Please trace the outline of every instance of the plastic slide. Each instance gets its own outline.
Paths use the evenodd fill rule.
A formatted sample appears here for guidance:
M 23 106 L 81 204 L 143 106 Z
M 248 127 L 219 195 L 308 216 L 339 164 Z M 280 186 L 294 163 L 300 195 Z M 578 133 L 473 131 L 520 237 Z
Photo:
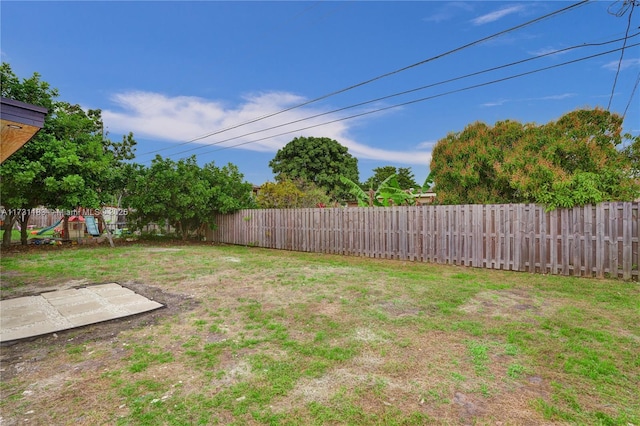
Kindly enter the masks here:
M 84 218 L 87 231 L 90 235 L 95 236 L 100 236 L 100 232 L 99 232 L 97 223 L 94 216 L 85 216 Z
M 44 228 L 39 231 L 38 231 L 36 235 L 41 235 L 46 232 L 58 226 L 62 221 L 62 219 L 60 219 L 54 224 L 48 227 Z

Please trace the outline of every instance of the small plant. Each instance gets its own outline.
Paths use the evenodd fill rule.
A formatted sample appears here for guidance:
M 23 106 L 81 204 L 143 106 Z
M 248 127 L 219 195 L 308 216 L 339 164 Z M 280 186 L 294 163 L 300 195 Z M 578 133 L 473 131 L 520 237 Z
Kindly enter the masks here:
M 71 355 L 74 355 L 82 353 L 85 349 L 86 348 L 82 345 L 72 345 L 67 347 L 67 353 Z
M 488 369 L 487 364 L 489 360 L 488 353 L 488 348 L 485 344 L 478 342 L 473 341 L 468 343 L 468 350 L 471 357 L 472 364 L 474 365 L 476 373 L 479 375 L 486 373 Z
M 518 349 L 517 345 L 511 344 L 506 344 L 505 347 L 505 354 L 511 356 L 516 356 L 518 353 Z
M 134 346 L 134 352 L 128 359 L 132 363 L 129 367 L 129 372 L 136 373 L 144 371 L 152 364 L 157 363 L 162 364 L 170 362 L 174 360 L 173 354 L 170 352 L 165 352 L 155 353 L 150 350 L 151 348 L 147 345 L 142 346 Z
M 515 363 L 514 364 L 510 364 L 507 369 L 507 375 L 511 378 L 516 379 L 518 378 L 524 373 L 525 369 L 522 365 Z
M 452 372 L 451 375 L 451 376 L 454 381 L 454 382 L 459 383 L 463 382 L 467 380 L 465 376 L 461 374 L 456 372 Z
M 206 322 L 208 321 L 199 319 L 194 321 L 194 326 L 200 331 L 204 329 L 204 326 L 208 323 Z

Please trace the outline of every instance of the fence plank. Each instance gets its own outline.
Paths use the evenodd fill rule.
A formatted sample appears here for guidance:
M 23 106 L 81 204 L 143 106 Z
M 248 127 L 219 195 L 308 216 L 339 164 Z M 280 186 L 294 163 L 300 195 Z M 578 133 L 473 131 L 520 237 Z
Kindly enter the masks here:
M 539 218 L 539 251 L 538 255 L 539 268 L 540 268 L 539 272 L 543 274 L 548 274 L 548 265 L 547 261 L 548 257 L 548 247 L 549 243 L 548 234 L 548 215 L 541 207 L 536 207 Z
M 484 214 L 484 221 L 482 233 L 483 235 L 483 254 L 482 258 L 484 267 L 489 269 L 493 267 L 492 260 L 492 252 L 491 245 L 493 233 L 492 228 L 492 217 L 493 207 L 489 205 L 483 206 Z
M 558 233 L 558 222 L 559 218 L 558 214 L 558 210 L 554 210 L 549 213 L 549 262 L 550 274 L 559 274 L 558 253 L 559 244 L 560 244 Z
M 584 216 L 583 221 L 583 232 L 582 232 L 584 239 L 583 249 L 584 263 L 584 276 L 590 277 L 593 276 L 593 262 L 592 264 L 593 256 L 593 206 L 587 204 L 582 211 Z
M 528 249 L 527 255 L 528 271 L 532 273 L 536 272 L 536 250 L 537 246 L 536 241 L 536 232 L 535 234 L 537 220 L 536 215 L 536 210 L 534 205 L 530 204 L 526 207 L 525 227 L 527 231 L 526 238 L 529 242 L 524 246 Z
M 562 209 L 561 212 L 561 252 L 562 274 L 565 275 L 569 275 L 570 271 L 570 242 L 569 235 L 570 231 L 569 226 L 569 215 L 570 211 L 567 209 Z
M 514 265 L 511 247 L 512 247 L 513 233 L 512 234 L 513 224 L 513 207 L 509 205 L 505 206 L 504 225 L 504 251 L 505 270 L 515 270 Z
M 612 277 L 617 277 L 619 273 L 618 262 L 618 214 L 617 203 L 609 203 L 609 257 L 610 263 L 609 268 L 609 272 Z
M 505 246 L 504 242 L 505 234 L 505 215 L 506 213 L 504 205 L 499 205 L 496 213 L 495 224 L 496 230 L 496 234 L 495 257 L 497 262 L 496 269 L 507 269 L 506 265 L 506 260 L 504 256 L 504 250 Z
M 623 206 L 623 280 L 630 280 L 632 276 L 632 207 L 631 203 L 624 203 Z
M 595 276 L 603 279 L 605 270 L 605 246 L 605 208 L 603 204 L 595 205 L 595 224 L 596 228 L 595 249 L 596 254 L 595 259 Z

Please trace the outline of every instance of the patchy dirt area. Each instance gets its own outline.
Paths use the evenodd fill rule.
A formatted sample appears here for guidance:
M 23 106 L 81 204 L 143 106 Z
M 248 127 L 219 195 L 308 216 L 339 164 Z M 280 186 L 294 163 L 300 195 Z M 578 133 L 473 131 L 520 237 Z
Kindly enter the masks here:
M 492 291 L 481 292 L 459 308 L 465 312 L 490 317 L 514 318 L 534 320 L 547 314 L 552 308 L 551 304 L 543 299 L 533 296 L 530 292 L 516 289 Z
M 121 285 L 149 299 L 162 303 L 165 307 L 153 311 L 63 331 L 47 335 L 3 343 L 0 347 L 0 382 L 4 382 L 13 378 L 27 367 L 25 363 L 32 364 L 46 359 L 48 353 L 55 348 L 63 347 L 72 343 L 76 345 L 89 341 L 108 340 L 113 339 L 122 331 L 157 324 L 159 319 L 194 309 L 200 303 L 190 296 L 167 292 L 156 287 L 134 282 L 121 283 Z M 21 297 L 51 291 L 82 287 L 90 283 L 83 280 L 73 280 L 54 287 L 49 287 L 36 289 L 26 285 L 15 297 Z

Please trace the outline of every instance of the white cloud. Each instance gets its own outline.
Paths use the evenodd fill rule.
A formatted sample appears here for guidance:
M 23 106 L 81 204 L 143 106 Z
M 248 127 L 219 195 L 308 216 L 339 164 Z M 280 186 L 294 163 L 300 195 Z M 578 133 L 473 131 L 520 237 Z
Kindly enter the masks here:
M 538 97 L 515 99 L 502 99 L 495 101 L 481 104 L 482 107 L 494 107 L 503 105 L 507 103 L 518 102 L 534 102 L 554 100 L 562 100 L 574 97 L 578 94 L 572 93 L 561 93 L 563 94 L 551 95 Z
M 544 96 L 545 97 L 529 98 L 524 100 L 536 100 L 534 101 L 543 100 L 561 100 L 571 98 L 576 96 L 576 94 L 574 93 L 563 93 L 563 94 Z
M 620 70 L 623 70 L 640 66 L 640 58 L 634 58 L 632 59 L 623 59 L 620 65 Z M 604 68 L 608 70 L 617 71 L 618 69 L 619 60 L 615 60 L 603 65 L 603 69 Z
M 423 18 L 423 21 L 428 22 L 434 22 L 438 23 L 451 19 L 454 15 L 453 13 L 446 11 L 439 11 L 427 17 Z
M 438 142 L 438 140 L 427 140 L 421 142 L 416 145 L 416 148 L 421 149 L 429 149 L 429 150 L 433 149 Z
M 563 49 L 561 49 L 550 47 L 544 47 L 536 50 L 530 51 L 528 53 L 534 56 L 539 56 L 553 54 L 560 55 L 564 54 L 569 53 L 569 50 L 559 51 Z
M 423 21 L 430 22 L 434 22 L 438 23 L 449 20 L 453 18 L 461 11 L 469 11 L 473 10 L 473 5 L 469 3 L 461 2 L 449 2 L 440 7 L 432 14 L 424 18 L 423 17 Z
M 510 102 L 510 100 L 506 99 L 502 99 L 500 100 L 494 101 L 481 104 L 481 106 L 486 107 L 491 107 L 500 106 L 507 102 Z
M 348 148 L 351 154 L 360 159 L 382 160 L 406 164 L 429 164 L 431 155 L 425 151 L 392 151 L 369 146 L 355 140 L 349 136 L 349 128 L 356 120 L 345 120 L 304 130 L 298 130 L 341 118 L 334 113 L 291 124 L 287 123 L 326 112 L 318 108 L 303 107 L 226 131 L 225 129 L 274 113 L 303 102 L 304 98 L 290 93 L 282 92 L 259 93 L 246 96 L 241 104 L 231 107 L 222 102 L 195 97 L 181 96 L 172 97 L 157 93 L 137 91 L 116 94 L 111 98 L 118 108 L 103 110 L 103 118 L 110 131 L 120 133 L 133 132 L 137 137 L 182 143 L 217 132 L 221 132 L 175 149 L 188 150 L 195 147 L 194 154 L 207 152 L 224 147 L 265 152 L 275 152 L 297 136 L 315 136 L 335 139 Z M 278 126 L 271 130 L 262 130 Z
M 475 25 L 481 25 L 496 21 L 508 15 L 522 11 L 525 7 L 522 5 L 516 5 L 503 8 L 475 18 L 471 22 Z

